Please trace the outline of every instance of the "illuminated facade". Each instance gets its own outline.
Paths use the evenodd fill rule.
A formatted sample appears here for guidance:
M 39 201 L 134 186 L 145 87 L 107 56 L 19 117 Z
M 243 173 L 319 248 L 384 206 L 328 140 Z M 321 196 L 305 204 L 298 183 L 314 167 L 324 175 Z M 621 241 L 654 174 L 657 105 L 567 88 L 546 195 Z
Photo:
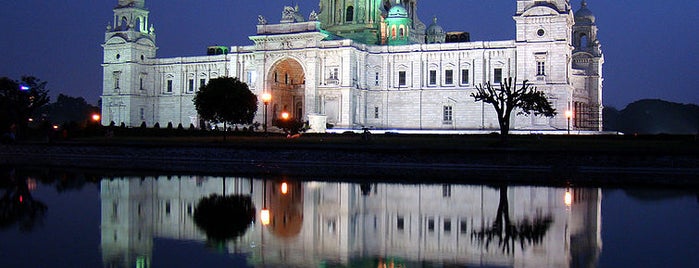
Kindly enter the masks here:
M 269 223 L 264 226 L 260 214 L 244 235 L 226 244 L 229 253 L 248 253 L 248 263 L 255 266 L 319 267 L 322 263 L 345 265 L 366 261 L 408 265 L 430 263 L 435 265 L 537 267 L 595 267 L 601 250 L 601 190 L 530 187 L 510 187 L 494 188 L 486 186 L 456 185 L 417 185 L 304 182 L 287 182 L 286 192 L 281 180 L 209 177 L 147 177 L 143 178 L 114 178 L 101 180 L 101 242 L 104 265 L 110 267 L 150 267 L 154 238 L 159 238 L 203 242 L 207 237 L 195 224 L 192 216 L 199 200 L 212 194 L 236 194 L 250 196 L 259 212 L 264 206 L 269 212 Z
M 282 112 L 289 112 L 296 120 L 309 121 L 314 131 L 323 132 L 327 123 L 337 128 L 354 129 L 359 128 L 427 130 L 491 130 L 499 128 L 493 108 L 475 102 L 470 95 L 478 84 L 516 77 L 519 83 L 526 79 L 547 95 L 559 113 L 555 117 L 515 116 L 511 125 L 514 130 L 567 130 L 566 111 L 572 111 L 571 126 L 573 130 L 601 131 L 602 93 L 602 65 L 604 61 L 594 16 L 585 3 L 574 13 L 569 0 L 516 0 L 515 26 L 517 35 L 514 40 L 450 42 L 435 20 L 427 28 L 417 16 L 417 0 L 396 1 L 388 0 L 320 0 L 320 12 L 305 16 L 299 14 L 297 7 L 285 7 L 280 23 L 272 24 L 260 15 L 256 35 L 249 37 L 255 44 L 246 46 L 232 46 L 229 50 L 198 57 L 156 58 L 155 28 L 150 23 L 143 1 L 118 1 L 114 11 L 114 22 L 108 26 L 105 35 L 103 68 L 102 123 L 131 126 L 165 124 L 200 125 L 192 100 L 199 87 L 213 78 L 225 76 L 237 77 L 248 84 L 254 94 L 271 93 L 269 119 L 271 123 Z M 264 122 L 261 111 L 254 121 Z M 264 108 L 261 100 L 258 112 Z

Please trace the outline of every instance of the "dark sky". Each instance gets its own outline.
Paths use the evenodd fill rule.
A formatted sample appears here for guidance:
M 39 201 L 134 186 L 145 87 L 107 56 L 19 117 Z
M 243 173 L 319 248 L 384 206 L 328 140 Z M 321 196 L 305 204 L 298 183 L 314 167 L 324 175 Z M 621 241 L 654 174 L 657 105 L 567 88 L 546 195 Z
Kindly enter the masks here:
M 699 103 L 699 33 L 696 29 L 699 23 L 699 0 L 658 1 L 654 0 L 588 0 L 588 6 L 596 16 L 606 62 L 604 66 L 604 104 L 620 108 L 638 99 L 655 98 L 684 103 Z M 102 88 L 102 45 L 106 27 L 112 20 L 112 10 L 118 0 L 78 0 L 66 1 L 44 0 L 27 0 L 17 1 L 3 0 L 0 4 L 0 75 L 16 79 L 25 74 L 32 75 L 49 82 L 48 86 L 54 96 L 59 93 L 84 97 L 91 103 L 96 103 Z M 159 57 L 170 57 L 204 55 L 207 45 L 250 45 L 248 36 L 254 34 L 257 14 L 262 14 L 271 22 L 279 22 L 283 6 L 298 3 L 305 16 L 318 6 L 319 0 L 147 0 L 146 7 L 151 11 L 150 22 L 155 25 Z M 514 39 L 515 26 L 512 17 L 516 7 L 516 0 L 435 0 L 418 2 L 418 15 L 428 25 L 435 14 L 439 19 L 439 24 L 449 31 L 469 31 L 473 41 L 506 40 Z M 580 7 L 580 0 L 571 0 L 575 11 Z

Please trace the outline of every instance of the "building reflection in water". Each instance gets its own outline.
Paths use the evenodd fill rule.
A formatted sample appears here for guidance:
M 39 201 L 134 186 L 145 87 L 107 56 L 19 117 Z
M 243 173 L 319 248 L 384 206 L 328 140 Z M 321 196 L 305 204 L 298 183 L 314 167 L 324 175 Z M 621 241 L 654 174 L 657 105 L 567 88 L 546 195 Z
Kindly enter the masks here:
M 592 267 L 596 265 L 601 248 L 601 189 L 531 187 L 521 186 L 500 187 L 467 185 L 441 185 L 367 184 L 324 182 L 297 182 L 282 180 L 221 177 L 178 177 L 117 178 L 105 179 L 101 181 L 102 249 L 104 265 L 111 267 L 150 267 L 154 238 L 196 241 L 206 241 L 206 236 L 194 223 L 192 215 L 199 200 L 213 193 L 250 195 L 258 211 L 256 220 L 244 235 L 226 244 L 229 253 L 246 253 L 250 265 L 281 265 L 311 267 L 327 264 L 350 264 L 365 263 L 375 265 L 420 263 L 525 267 Z M 269 211 L 269 222 L 265 225 L 259 218 L 264 205 Z

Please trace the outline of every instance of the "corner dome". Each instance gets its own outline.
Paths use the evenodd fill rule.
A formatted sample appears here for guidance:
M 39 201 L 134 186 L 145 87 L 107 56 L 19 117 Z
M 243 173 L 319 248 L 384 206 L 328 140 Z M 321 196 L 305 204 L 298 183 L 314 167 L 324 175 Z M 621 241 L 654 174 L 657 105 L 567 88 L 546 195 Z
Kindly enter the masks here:
M 400 4 L 398 4 L 394 6 L 388 11 L 388 18 L 408 18 L 408 14 L 407 9 Z
M 443 34 L 445 33 L 443 29 L 440 25 L 437 24 L 437 19 L 436 16 L 433 20 L 432 24 L 426 29 L 426 34 L 429 35 L 438 35 Z
M 586 1 L 582 1 L 581 6 L 581 8 L 576 12 L 575 13 L 575 20 L 576 22 L 589 23 L 595 23 L 596 18 L 595 17 L 593 13 L 587 8 L 587 4 Z

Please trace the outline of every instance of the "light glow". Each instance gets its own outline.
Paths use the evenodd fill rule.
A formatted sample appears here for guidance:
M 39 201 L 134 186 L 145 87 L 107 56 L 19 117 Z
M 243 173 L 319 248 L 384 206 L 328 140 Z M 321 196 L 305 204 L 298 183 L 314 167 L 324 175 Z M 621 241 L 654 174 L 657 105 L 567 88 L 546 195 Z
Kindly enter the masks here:
M 565 117 L 569 119 L 572 118 L 573 112 L 570 110 L 566 110 L 565 113 Z
M 262 100 L 264 104 L 269 104 L 271 100 L 272 97 L 271 96 L 269 93 L 265 93 L 263 94 L 262 95 Z
M 53 129 L 55 130 L 59 129 L 59 126 L 57 125 L 53 125 Z
M 288 184 L 285 182 L 284 181 L 281 185 L 281 193 L 283 194 L 287 194 L 288 192 Z
M 101 117 L 99 114 L 93 114 L 91 117 L 94 122 L 96 122 L 100 121 Z
M 290 116 L 291 115 L 287 112 L 282 112 L 281 117 L 284 120 L 288 120 Z
M 566 206 L 570 207 L 572 204 L 572 192 L 571 194 L 570 190 L 566 190 L 564 198 L 564 202 Z
M 260 215 L 260 219 L 262 224 L 266 226 L 267 225 L 269 225 L 270 221 L 270 211 L 267 209 L 262 209 Z

